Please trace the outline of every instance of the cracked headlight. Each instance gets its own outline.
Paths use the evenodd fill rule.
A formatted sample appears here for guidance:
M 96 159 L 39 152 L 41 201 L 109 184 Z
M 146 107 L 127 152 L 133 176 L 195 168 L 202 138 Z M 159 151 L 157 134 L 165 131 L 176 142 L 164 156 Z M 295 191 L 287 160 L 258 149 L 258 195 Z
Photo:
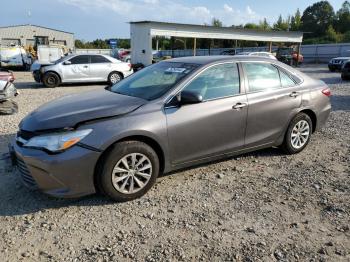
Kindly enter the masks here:
M 23 146 L 33 148 L 44 149 L 48 150 L 52 152 L 58 152 L 63 151 L 71 147 L 80 141 L 85 137 L 92 132 L 92 129 L 88 129 L 84 130 L 70 131 L 65 132 L 49 134 L 50 135 L 44 135 L 36 136 L 27 141 Z

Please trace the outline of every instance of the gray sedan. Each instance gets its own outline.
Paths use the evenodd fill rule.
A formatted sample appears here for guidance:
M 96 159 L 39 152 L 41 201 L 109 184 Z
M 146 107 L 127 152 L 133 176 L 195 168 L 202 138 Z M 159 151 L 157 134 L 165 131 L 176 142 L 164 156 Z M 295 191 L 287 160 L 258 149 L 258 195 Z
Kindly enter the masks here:
M 331 110 L 329 89 L 324 82 L 313 79 L 290 67 L 275 60 L 249 56 L 221 57 L 196 57 L 172 59 L 155 64 L 138 72 L 107 89 L 64 97 L 42 106 L 22 120 L 18 134 L 11 150 L 26 185 L 38 188 L 48 194 L 58 197 L 76 197 L 94 193 L 98 191 L 117 201 L 125 201 L 140 197 L 150 189 L 160 174 L 263 148 L 279 146 L 288 154 L 300 153 L 310 141 L 311 135 L 325 123 Z
M 111 84 L 114 84 L 133 73 L 133 70 L 130 63 L 126 63 L 106 55 L 99 55 L 70 55 L 57 60 L 54 64 L 42 65 L 38 63 L 34 63 L 31 69 L 33 72 L 34 79 L 38 82 L 42 82 L 47 87 L 56 87 L 63 83 L 77 83 L 100 82 L 107 82 Z

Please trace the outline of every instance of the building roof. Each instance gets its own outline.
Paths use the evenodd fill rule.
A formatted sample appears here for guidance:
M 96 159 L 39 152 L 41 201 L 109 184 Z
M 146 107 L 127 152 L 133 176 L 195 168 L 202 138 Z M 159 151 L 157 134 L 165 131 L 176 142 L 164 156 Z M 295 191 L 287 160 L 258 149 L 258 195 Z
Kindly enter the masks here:
M 74 35 L 74 33 L 69 32 L 55 29 L 42 26 L 35 25 L 29 24 L 20 24 L 22 25 L 18 25 L 4 26 L 0 26 L 0 30 L 2 28 L 6 28 L 21 27 L 31 26 L 41 28 L 55 31 L 65 33 Z
M 232 27 L 218 27 L 206 25 L 185 24 L 179 23 L 175 23 L 151 21 L 133 21 L 129 23 L 137 26 L 145 26 L 151 29 L 151 35 L 184 37 L 201 38 L 232 39 L 252 41 L 281 42 L 288 42 L 301 43 L 303 36 L 303 32 L 293 31 L 270 31 L 247 29 L 239 29 Z

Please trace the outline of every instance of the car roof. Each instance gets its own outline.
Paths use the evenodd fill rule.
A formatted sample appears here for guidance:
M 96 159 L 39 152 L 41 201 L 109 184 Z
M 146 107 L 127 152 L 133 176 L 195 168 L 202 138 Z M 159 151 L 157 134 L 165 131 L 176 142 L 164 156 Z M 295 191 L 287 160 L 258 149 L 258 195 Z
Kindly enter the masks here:
M 201 64 L 203 65 L 217 62 L 232 61 L 238 61 L 236 62 L 243 61 L 272 61 L 276 61 L 272 59 L 267 57 L 253 56 L 244 55 L 236 56 L 228 56 L 222 55 L 220 56 L 199 56 L 183 57 L 166 60 L 164 61 L 177 62 L 188 63 Z

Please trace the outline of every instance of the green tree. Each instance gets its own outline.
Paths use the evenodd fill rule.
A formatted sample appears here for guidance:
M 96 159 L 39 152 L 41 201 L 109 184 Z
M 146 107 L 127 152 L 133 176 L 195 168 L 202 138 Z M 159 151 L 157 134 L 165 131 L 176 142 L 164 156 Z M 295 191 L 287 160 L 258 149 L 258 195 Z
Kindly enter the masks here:
M 282 17 L 282 15 L 280 15 L 277 21 L 273 26 L 273 29 L 276 30 L 280 30 L 287 31 L 289 28 L 289 18 L 286 20 L 285 21 Z
M 329 27 L 329 26 L 333 24 L 335 16 L 334 10 L 328 1 L 319 1 L 308 7 L 304 11 L 301 19 L 302 23 L 302 30 L 305 32 L 312 32 L 306 36 L 308 37 L 315 37 L 324 35 Z
M 301 30 L 302 25 L 301 14 L 299 8 L 298 8 L 294 16 L 291 17 L 291 22 L 290 29 L 293 31 L 297 31 Z
M 335 28 L 336 28 L 338 32 L 344 33 L 350 29 L 350 3 L 347 1 L 345 1 L 342 5 L 342 6 L 338 11 L 336 17 Z
M 259 25 L 259 29 L 267 31 L 267 30 L 271 30 L 271 27 L 267 21 L 267 19 L 265 18 L 261 21 L 260 21 Z
M 346 42 L 350 42 L 350 31 L 348 31 L 344 33 L 343 37 L 343 41 Z
M 214 18 L 213 19 L 211 23 L 212 26 L 218 27 L 222 27 L 223 26 L 222 22 L 218 19 Z
M 244 28 L 247 29 L 259 29 L 259 25 L 254 23 L 248 23 L 244 25 Z
M 330 25 L 327 30 L 326 33 L 326 39 L 333 43 L 335 42 L 336 43 L 341 42 L 342 38 L 341 34 L 338 34 L 335 30 L 332 25 Z

